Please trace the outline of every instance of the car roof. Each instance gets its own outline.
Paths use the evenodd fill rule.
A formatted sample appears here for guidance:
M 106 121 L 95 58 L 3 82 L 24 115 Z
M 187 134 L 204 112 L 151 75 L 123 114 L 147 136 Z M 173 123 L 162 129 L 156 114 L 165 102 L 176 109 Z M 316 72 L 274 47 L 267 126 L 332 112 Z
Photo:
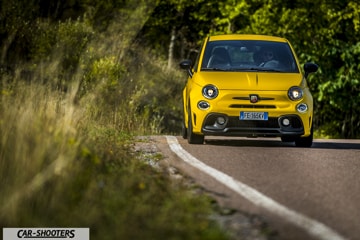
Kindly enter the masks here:
M 284 42 L 288 42 L 287 39 L 279 37 L 266 35 L 245 34 L 244 34 L 225 34 L 221 35 L 217 35 L 209 36 L 208 42 L 209 41 L 228 40 L 261 40 L 265 41 L 265 40 L 269 41 Z

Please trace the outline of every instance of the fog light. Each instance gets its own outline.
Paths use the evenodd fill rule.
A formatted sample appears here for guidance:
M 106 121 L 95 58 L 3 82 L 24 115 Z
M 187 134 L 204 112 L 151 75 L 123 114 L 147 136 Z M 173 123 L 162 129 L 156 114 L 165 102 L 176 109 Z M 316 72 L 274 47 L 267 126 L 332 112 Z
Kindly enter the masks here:
M 221 125 L 225 124 L 226 120 L 225 118 L 221 116 L 222 117 L 217 117 L 217 120 L 216 120 L 219 125 Z
M 290 120 L 287 118 L 283 118 L 282 121 L 282 125 L 285 126 L 289 126 L 290 124 Z
M 205 101 L 202 101 L 198 102 L 198 108 L 202 110 L 205 110 L 209 108 L 210 106 L 211 105 L 207 102 Z
M 297 110 L 298 112 L 303 113 L 307 111 L 308 109 L 308 108 L 307 104 L 303 103 L 297 105 Z

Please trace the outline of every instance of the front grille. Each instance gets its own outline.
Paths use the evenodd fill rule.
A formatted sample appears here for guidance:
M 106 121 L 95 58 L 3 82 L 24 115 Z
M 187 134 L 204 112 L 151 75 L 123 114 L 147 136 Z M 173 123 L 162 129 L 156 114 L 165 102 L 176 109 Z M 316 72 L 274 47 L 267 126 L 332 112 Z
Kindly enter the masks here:
M 239 117 L 230 117 L 227 126 L 229 128 L 280 128 L 278 121 L 278 118 L 270 117 L 267 121 L 263 121 L 243 120 L 239 120 Z
M 202 127 L 203 133 L 209 135 L 222 135 L 245 136 L 280 136 L 284 134 L 288 134 L 299 135 L 303 134 L 304 130 L 302 122 L 300 117 L 296 115 L 284 115 L 279 117 L 269 117 L 268 120 L 240 120 L 238 116 L 232 116 L 230 117 L 223 114 L 217 113 L 212 113 L 206 117 Z M 217 124 L 217 118 L 221 116 L 225 118 L 226 122 L 223 124 Z M 289 120 L 290 124 L 285 126 L 281 124 L 286 117 Z
M 250 104 L 252 105 L 248 104 L 233 104 L 228 107 L 233 108 L 237 108 L 254 109 L 274 109 L 277 107 L 274 105 L 260 105 Z
M 233 97 L 234 100 L 250 100 L 250 97 Z M 259 97 L 259 101 L 264 100 L 275 100 L 275 98 L 271 97 Z

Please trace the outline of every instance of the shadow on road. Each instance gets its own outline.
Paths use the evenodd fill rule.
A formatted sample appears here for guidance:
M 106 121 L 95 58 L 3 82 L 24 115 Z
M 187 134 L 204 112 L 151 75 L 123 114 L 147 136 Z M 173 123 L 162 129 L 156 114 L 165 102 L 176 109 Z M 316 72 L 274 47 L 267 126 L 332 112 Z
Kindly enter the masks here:
M 339 140 L 339 142 L 321 142 L 321 139 L 320 141 L 314 142 L 312 148 L 327 149 L 360 149 L 360 142 L 342 142 L 345 140 Z
M 228 146 L 247 147 L 283 147 L 281 148 L 295 147 L 295 144 L 292 142 L 283 142 L 279 139 L 262 139 L 264 138 L 259 139 L 235 138 L 228 139 L 224 138 L 225 139 L 206 139 L 205 142 L 208 145 Z M 337 140 L 315 139 L 311 148 L 316 149 L 360 149 L 360 140 L 345 140 L 339 139 Z

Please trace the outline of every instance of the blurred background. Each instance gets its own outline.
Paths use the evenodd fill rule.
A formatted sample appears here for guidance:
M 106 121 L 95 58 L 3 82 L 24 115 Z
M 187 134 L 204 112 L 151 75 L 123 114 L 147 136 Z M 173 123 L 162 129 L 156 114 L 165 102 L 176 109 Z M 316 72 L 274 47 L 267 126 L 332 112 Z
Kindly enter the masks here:
M 223 232 L 215 230 L 207 217 L 211 202 L 201 197 L 195 198 L 180 186 L 174 188 L 164 174 L 148 166 L 144 158 L 162 159 L 159 155 L 145 156 L 131 152 L 134 136 L 156 134 L 171 134 L 180 135 L 182 114 L 181 93 L 187 78 L 186 73 L 179 70 L 178 63 L 183 59 L 194 59 L 204 37 L 215 34 L 232 33 L 268 34 L 287 38 L 293 45 L 301 63 L 316 62 L 321 70 L 310 76 L 308 82 L 315 100 L 315 138 L 360 138 L 360 5 L 359 1 L 265 0 L 226 0 L 222 1 L 208 0 L 30 0 L 0 0 L 0 218 L 1 226 L 61 226 L 92 227 L 91 237 L 102 239 L 160 239 L 166 236 L 172 239 L 221 239 Z

